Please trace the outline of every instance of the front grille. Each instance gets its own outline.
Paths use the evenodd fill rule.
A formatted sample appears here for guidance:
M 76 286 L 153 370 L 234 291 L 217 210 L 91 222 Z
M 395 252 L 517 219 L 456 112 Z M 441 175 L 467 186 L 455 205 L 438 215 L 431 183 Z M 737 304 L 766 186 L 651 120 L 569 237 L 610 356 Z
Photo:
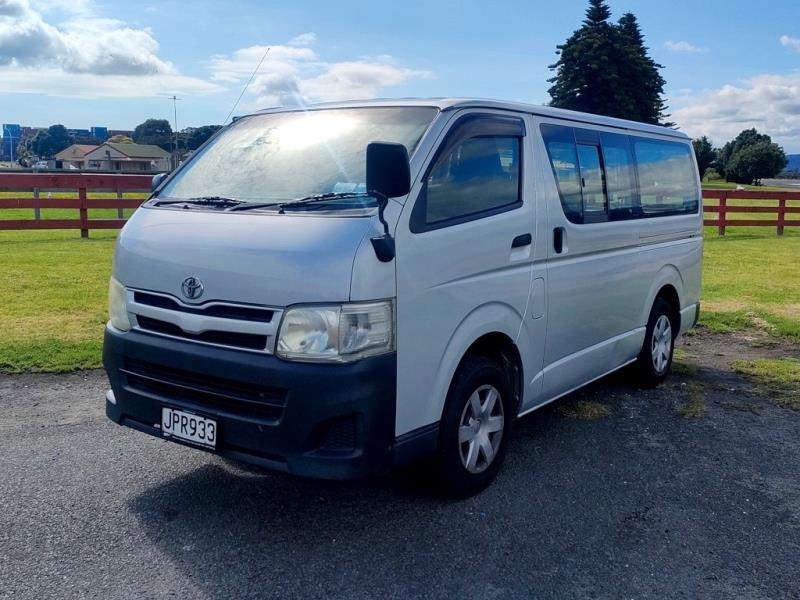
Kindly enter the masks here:
M 169 322 L 144 316 L 138 314 L 137 319 L 139 328 L 145 331 L 178 337 L 194 341 L 199 341 L 213 344 L 257 350 L 264 350 L 267 344 L 267 336 L 263 335 L 223 331 L 207 331 L 197 334 L 186 332 L 178 326 Z
M 134 302 L 149 306 L 193 314 L 240 320 L 268 323 L 272 321 L 275 312 L 269 309 L 257 307 L 216 303 L 205 306 L 192 307 L 184 305 L 173 299 L 166 296 L 139 291 L 134 291 Z
M 124 375 L 128 386 L 134 390 L 158 396 L 167 401 L 187 402 L 199 408 L 217 409 L 241 416 L 254 417 L 273 422 L 279 421 L 285 410 L 287 394 L 285 389 L 240 382 L 228 379 L 215 377 L 202 373 L 192 372 L 138 360 L 126 359 L 120 370 Z

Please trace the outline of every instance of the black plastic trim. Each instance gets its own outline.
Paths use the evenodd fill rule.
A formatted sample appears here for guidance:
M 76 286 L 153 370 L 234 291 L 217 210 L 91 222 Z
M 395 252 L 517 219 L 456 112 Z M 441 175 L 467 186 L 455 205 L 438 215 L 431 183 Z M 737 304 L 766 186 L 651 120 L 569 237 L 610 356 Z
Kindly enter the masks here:
M 524 247 L 532 243 L 532 235 L 529 233 L 516 236 L 512 241 L 511 247 L 514 248 Z
M 351 479 L 383 473 L 394 465 L 397 360 L 394 352 L 344 364 L 316 364 L 285 361 L 274 357 L 153 336 L 134 331 L 123 333 L 106 329 L 103 360 L 117 404 L 106 402 L 106 414 L 114 422 L 132 427 L 158 437 L 162 437 L 159 427 L 162 406 L 172 406 L 217 419 L 219 435 L 215 453 L 299 475 L 330 479 Z M 194 389 L 173 394 L 169 388 L 138 388 L 128 382 L 125 363 L 144 361 L 160 366 L 165 373 L 195 374 L 198 383 L 183 379 L 177 382 L 186 387 L 198 388 L 202 394 L 196 395 Z M 232 393 L 224 387 L 210 389 L 202 383 L 216 380 L 236 383 L 246 389 L 262 386 L 285 391 L 285 405 L 278 419 L 273 415 L 276 397 L 265 394 L 263 409 L 254 411 L 240 401 L 227 404 L 224 395 Z M 343 417 L 353 418 L 356 425 L 356 446 L 346 451 L 324 448 L 325 432 L 332 422 Z M 214 395 L 214 402 L 208 402 L 208 395 Z M 249 397 L 251 405 L 259 399 Z

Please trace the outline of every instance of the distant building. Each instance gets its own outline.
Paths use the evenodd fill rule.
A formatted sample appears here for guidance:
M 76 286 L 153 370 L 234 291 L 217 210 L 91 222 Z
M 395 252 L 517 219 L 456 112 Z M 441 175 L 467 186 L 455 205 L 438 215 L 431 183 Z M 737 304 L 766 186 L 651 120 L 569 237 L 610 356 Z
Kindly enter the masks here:
M 99 140 L 104 142 L 104 141 L 108 140 L 109 136 L 109 131 L 107 127 L 94 126 L 90 128 L 92 137 Z
M 87 168 L 86 163 L 86 155 L 99 147 L 95 145 L 73 144 L 55 155 L 55 161 L 61 161 L 63 169 L 83 169 Z
M 154 145 L 149 145 L 126 143 L 111 143 L 107 142 L 84 154 L 84 160 L 85 168 L 91 170 L 98 170 L 120 172 L 162 172 L 170 170 L 170 154 L 159 147 Z

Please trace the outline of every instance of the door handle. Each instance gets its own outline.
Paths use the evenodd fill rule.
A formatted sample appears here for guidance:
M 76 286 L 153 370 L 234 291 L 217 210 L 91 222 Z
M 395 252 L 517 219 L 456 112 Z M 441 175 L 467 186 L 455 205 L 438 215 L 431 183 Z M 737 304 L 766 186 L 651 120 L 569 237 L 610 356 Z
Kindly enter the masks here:
M 556 254 L 561 254 L 564 249 L 564 227 L 556 227 L 553 231 L 553 242 L 554 250 Z
M 532 237 L 530 233 L 517 236 L 513 239 L 511 246 L 513 248 L 517 248 L 526 246 L 532 244 Z

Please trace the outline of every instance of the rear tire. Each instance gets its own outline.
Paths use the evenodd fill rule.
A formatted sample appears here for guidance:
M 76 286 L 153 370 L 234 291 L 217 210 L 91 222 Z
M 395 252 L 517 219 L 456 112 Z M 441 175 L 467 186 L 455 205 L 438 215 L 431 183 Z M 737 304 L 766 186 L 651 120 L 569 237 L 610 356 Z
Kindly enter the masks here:
M 643 387 L 652 388 L 662 383 L 671 370 L 674 348 L 674 344 L 677 334 L 677 321 L 674 310 L 669 302 L 659 297 L 655 301 L 649 317 L 643 346 L 635 364 L 635 368 L 639 384 Z
M 495 478 L 505 455 L 513 421 L 511 385 L 505 372 L 492 359 L 475 356 L 467 356 L 459 367 L 453 379 L 445 406 L 440 428 L 439 446 L 435 460 L 435 468 L 439 484 L 447 495 L 463 498 L 476 494 L 488 486 Z

